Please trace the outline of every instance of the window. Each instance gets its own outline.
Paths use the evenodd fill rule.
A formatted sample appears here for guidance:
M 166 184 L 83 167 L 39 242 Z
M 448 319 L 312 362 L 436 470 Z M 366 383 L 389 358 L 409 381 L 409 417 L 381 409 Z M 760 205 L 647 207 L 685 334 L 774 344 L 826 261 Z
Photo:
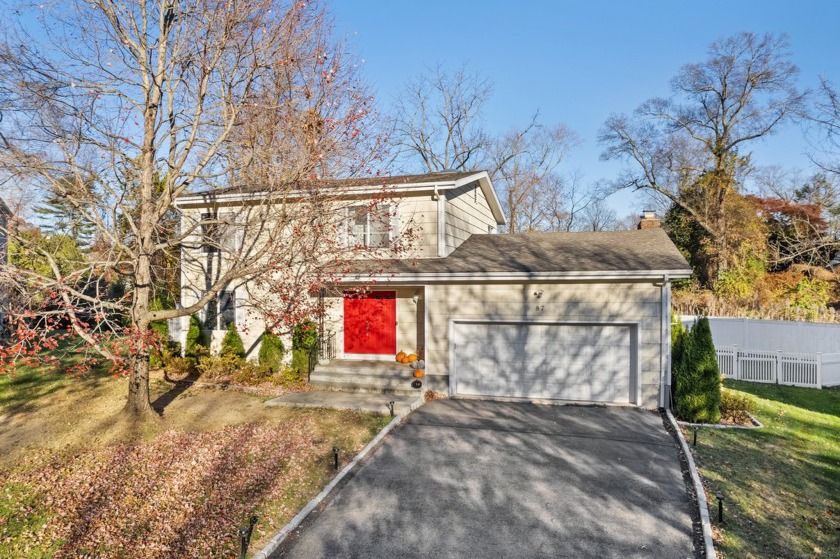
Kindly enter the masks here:
M 242 233 L 243 229 L 235 223 L 235 215 L 231 213 L 223 213 L 219 214 L 207 213 L 203 213 L 201 216 L 201 222 L 211 221 L 211 223 L 202 223 L 201 228 L 202 248 L 202 252 L 207 253 L 236 253 L 242 244 Z
M 355 206 L 348 208 L 348 216 L 346 234 L 347 246 L 352 247 L 383 248 L 388 246 L 390 240 L 391 224 L 389 208 L 383 205 L 379 205 L 372 208 L 368 206 Z
M 201 227 L 202 247 L 202 252 L 207 253 L 216 253 L 219 249 L 219 227 L 217 223 L 202 223 Z M 211 213 L 201 213 L 201 221 L 203 222 L 216 219 L 216 215 Z
M 236 327 L 235 298 L 235 291 L 222 291 L 213 299 L 208 304 L 206 308 L 205 323 L 205 328 L 212 330 L 227 330 L 232 323 Z

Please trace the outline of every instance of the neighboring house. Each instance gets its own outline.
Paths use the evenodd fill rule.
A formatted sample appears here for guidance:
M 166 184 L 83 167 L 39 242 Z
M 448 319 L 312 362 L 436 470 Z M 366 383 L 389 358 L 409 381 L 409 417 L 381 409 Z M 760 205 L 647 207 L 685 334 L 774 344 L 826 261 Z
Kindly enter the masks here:
M 464 172 L 354 180 L 343 183 L 369 189 L 387 185 L 400 209 L 394 228 L 410 214 L 421 231 L 413 257 L 354 261 L 323 300 L 326 307 L 323 337 L 336 343 L 336 359 L 324 368 L 335 374 L 376 380 L 386 367 L 391 374 L 387 386 L 394 389 L 394 374 L 407 389 L 411 371 L 393 361 L 398 350 L 422 353 L 426 363 L 425 386 L 454 396 L 628 403 L 650 408 L 666 406 L 670 382 L 670 280 L 690 277 L 691 268 L 652 216 L 644 216 L 639 231 L 494 235 L 505 219 L 487 172 Z M 262 329 L 257 319 L 239 311 L 240 293 L 229 293 L 225 300 L 227 316 L 245 331 L 246 345 L 254 345 Z M 176 201 L 182 214 L 204 211 L 214 201 L 206 196 L 187 196 Z M 186 305 L 201 295 L 200 278 L 184 273 L 182 296 Z M 359 297 L 353 286 L 372 285 L 369 292 Z
M 7 205 L 0 198 L 0 265 L 8 263 L 8 249 L 7 234 L 6 230 L 11 213 Z M 0 290 L 0 338 L 2 338 L 5 332 L 4 313 L 6 302 L 4 294 Z

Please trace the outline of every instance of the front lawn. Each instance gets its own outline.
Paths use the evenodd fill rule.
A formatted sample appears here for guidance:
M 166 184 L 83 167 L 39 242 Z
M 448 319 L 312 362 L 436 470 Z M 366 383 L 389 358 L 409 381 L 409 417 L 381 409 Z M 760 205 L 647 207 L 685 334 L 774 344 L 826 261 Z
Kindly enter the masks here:
M 153 398 L 166 403 L 162 417 L 139 425 L 120 414 L 127 390 L 126 381 L 95 372 L 84 379 L 70 379 L 65 374 L 22 368 L 16 376 L 0 376 L 0 557 L 232 557 L 238 555 L 238 530 L 252 513 L 260 516 L 250 550 L 256 551 L 332 478 L 332 446 L 340 447 L 344 463 L 350 460 L 391 418 L 360 413 L 306 409 L 264 408 L 264 398 L 242 393 L 172 385 L 160 379 L 153 382 Z
M 726 381 L 725 386 L 758 397 L 757 417 L 766 427 L 753 430 L 701 429 L 695 455 L 701 475 L 707 487 L 707 496 L 714 509 L 712 516 L 716 547 L 721 556 L 732 558 L 785 558 L 840 557 L 840 408 L 840 389 L 821 390 L 733 381 Z M 717 491 L 725 495 L 723 524 L 717 522 Z

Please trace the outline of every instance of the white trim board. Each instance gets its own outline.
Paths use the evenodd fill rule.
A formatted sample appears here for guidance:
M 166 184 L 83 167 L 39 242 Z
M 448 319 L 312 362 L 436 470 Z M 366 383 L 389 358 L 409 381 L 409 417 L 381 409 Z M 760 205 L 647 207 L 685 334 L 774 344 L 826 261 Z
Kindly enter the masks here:
M 650 270 L 646 271 L 615 271 L 611 272 L 595 271 L 547 272 L 452 272 L 430 273 L 396 273 L 387 275 L 379 274 L 374 275 L 358 274 L 340 277 L 335 281 L 347 284 L 372 282 L 389 283 L 412 282 L 416 283 L 492 281 L 505 282 L 538 281 L 565 281 L 586 280 L 598 282 L 629 280 L 662 281 L 663 276 L 667 276 L 671 279 L 682 279 L 689 278 L 692 272 L 688 270 Z

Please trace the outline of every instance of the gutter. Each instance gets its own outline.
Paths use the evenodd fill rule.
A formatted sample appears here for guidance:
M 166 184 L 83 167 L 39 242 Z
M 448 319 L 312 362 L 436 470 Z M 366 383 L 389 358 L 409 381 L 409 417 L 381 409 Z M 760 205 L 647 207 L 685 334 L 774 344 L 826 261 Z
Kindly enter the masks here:
M 486 171 L 463 178 L 458 181 L 446 182 L 435 182 L 413 183 L 394 185 L 388 185 L 387 176 L 379 186 L 339 186 L 334 188 L 338 196 L 351 196 L 380 193 L 385 186 L 389 192 L 417 192 L 445 190 L 457 188 L 462 184 L 486 178 Z M 237 192 L 218 194 L 211 192 L 201 194 L 185 195 L 178 198 L 174 201 L 175 207 L 190 204 L 206 204 L 224 202 L 239 202 L 264 200 L 277 195 L 273 193 L 264 191 L 260 192 Z M 285 193 L 283 197 L 292 198 L 302 198 L 310 196 L 306 191 L 297 190 Z
M 363 274 L 357 274 L 338 277 L 337 281 L 341 283 L 356 283 L 369 282 L 386 283 L 419 282 L 466 281 L 521 281 L 526 280 L 530 281 L 587 280 L 645 280 L 656 281 L 664 278 L 691 278 L 691 271 L 679 270 L 644 270 L 642 271 L 615 271 L 611 272 L 589 271 L 567 272 L 466 272 L 419 273 L 415 274 L 404 273 L 367 275 Z

